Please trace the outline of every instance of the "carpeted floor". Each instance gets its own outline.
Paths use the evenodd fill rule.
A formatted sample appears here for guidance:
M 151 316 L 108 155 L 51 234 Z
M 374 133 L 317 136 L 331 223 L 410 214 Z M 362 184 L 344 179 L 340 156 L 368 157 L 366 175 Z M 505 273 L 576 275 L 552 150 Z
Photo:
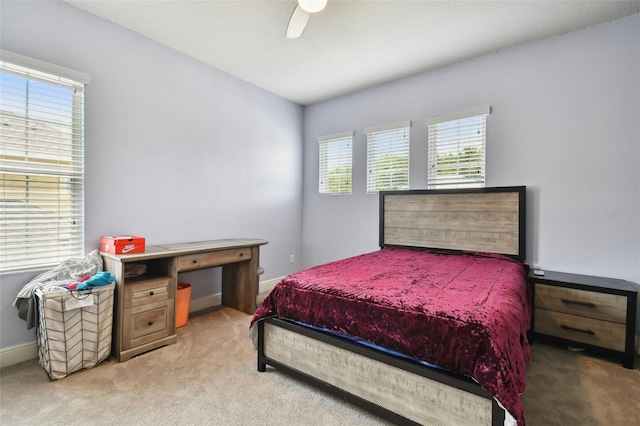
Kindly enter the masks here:
M 0 423 L 4 425 L 134 425 L 383 425 L 387 423 L 360 409 L 270 368 L 264 373 L 256 372 L 256 354 L 248 340 L 248 315 L 229 308 L 222 308 L 190 317 L 188 326 L 178 329 L 178 343 L 140 356 L 123 363 L 109 360 L 94 368 L 73 374 L 51 383 L 36 359 L 0 370 Z M 640 361 L 634 370 L 623 369 L 620 363 L 537 343 L 533 348 L 533 359 L 528 368 L 528 387 L 522 398 L 528 425 L 541 426 L 566 425 L 637 425 L 640 413 Z

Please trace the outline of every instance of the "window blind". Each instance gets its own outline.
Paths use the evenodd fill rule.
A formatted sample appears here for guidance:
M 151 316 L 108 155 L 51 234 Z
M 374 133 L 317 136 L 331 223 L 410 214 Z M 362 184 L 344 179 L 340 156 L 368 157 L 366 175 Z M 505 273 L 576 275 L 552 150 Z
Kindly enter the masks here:
M 324 194 L 350 194 L 352 191 L 352 161 L 353 143 L 354 131 L 324 136 L 318 138 L 319 148 L 319 193 Z
M 409 188 L 409 165 L 410 143 L 410 121 L 392 124 L 366 128 L 365 132 L 367 136 L 367 193 L 374 193 L 385 190 L 405 190 Z
M 428 171 L 427 176 L 429 189 L 444 188 L 457 188 L 484 187 L 486 178 L 485 171 L 486 147 L 486 117 L 490 112 L 490 107 L 485 107 L 466 111 L 446 116 L 435 117 L 427 120 L 428 128 Z
M 68 258 L 82 256 L 84 247 L 84 155 L 83 151 L 84 111 L 83 83 L 58 74 L 33 69 L 7 60 L 10 56 L 3 53 L 0 69 L 0 272 L 40 269 L 57 264 Z

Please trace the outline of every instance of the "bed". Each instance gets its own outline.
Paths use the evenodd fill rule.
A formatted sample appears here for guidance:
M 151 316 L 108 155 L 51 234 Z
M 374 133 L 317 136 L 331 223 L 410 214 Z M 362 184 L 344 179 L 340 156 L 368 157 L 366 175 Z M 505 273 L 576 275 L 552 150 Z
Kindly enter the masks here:
M 258 352 L 258 370 L 264 372 L 269 365 L 322 388 L 396 423 L 435 425 L 483 425 L 524 424 L 520 395 L 526 386 L 525 365 L 530 357 L 527 335 L 531 316 L 531 295 L 526 281 L 525 248 L 526 187 L 502 187 L 475 189 L 390 191 L 380 193 L 380 250 L 325 264 L 289 275 L 279 282 L 259 306 L 251 321 L 251 335 Z

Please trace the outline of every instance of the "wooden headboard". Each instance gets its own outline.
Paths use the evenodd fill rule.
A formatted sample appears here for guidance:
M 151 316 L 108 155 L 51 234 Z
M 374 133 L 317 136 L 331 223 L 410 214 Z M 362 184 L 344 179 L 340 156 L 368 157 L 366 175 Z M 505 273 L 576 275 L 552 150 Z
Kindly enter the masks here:
M 380 191 L 380 247 L 413 247 L 486 252 L 504 254 L 521 261 L 525 261 L 526 187 L 522 186 L 484 188 L 435 190 Z

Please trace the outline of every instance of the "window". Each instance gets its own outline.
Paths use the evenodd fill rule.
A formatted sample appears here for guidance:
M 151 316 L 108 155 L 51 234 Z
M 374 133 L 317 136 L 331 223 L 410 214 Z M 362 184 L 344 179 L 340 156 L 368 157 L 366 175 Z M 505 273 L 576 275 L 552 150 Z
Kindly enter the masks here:
M 489 106 L 446 116 L 435 117 L 427 120 L 428 128 L 428 164 L 427 183 L 429 189 L 444 188 L 460 188 L 485 187 L 486 117 L 490 112 Z
M 324 136 L 318 138 L 319 146 L 319 193 L 324 194 L 350 194 L 352 191 L 352 161 L 353 141 L 354 131 Z
M 0 69 L 0 272 L 40 269 L 57 264 L 66 259 L 82 255 L 84 247 L 83 123 L 83 83 L 88 83 L 88 76 L 8 52 L 2 51 Z
M 405 190 L 409 188 L 409 170 L 410 122 L 403 122 L 388 125 L 372 127 L 365 129 L 367 136 L 367 193 L 374 193 L 385 190 Z

